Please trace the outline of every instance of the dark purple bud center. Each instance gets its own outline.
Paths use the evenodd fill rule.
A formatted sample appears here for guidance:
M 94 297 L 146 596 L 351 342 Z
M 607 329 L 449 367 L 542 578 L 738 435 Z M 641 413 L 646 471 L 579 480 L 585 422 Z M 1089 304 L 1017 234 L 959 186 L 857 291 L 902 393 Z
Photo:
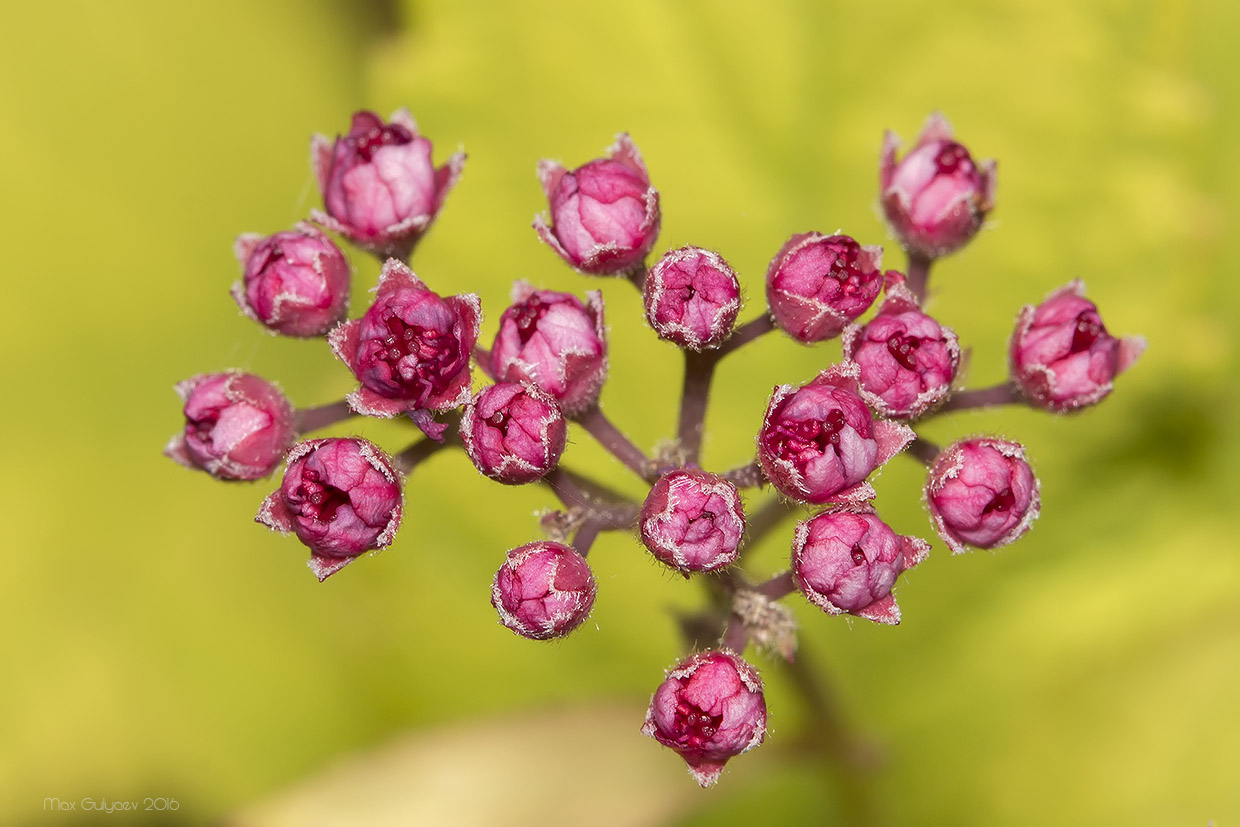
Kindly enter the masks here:
M 836 409 L 830 412 L 824 420 L 813 419 L 779 422 L 775 425 L 776 441 L 781 456 L 785 458 L 793 458 L 808 452 L 821 455 L 827 451 L 828 445 L 838 447 L 840 442 L 840 433 L 847 425 L 843 410 Z
M 451 367 L 459 361 L 460 345 L 456 338 L 440 331 L 415 325 L 409 325 L 395 315 L 390 315 L 383 321 L 390 334 L 381 340 L 383 348 L 376 353 L 376 358 L 389 365 L 393 379 L 419 397 L 441 389 L 446 378 L 452 378 L 455 374 Z M 413 367 L 412 376 L 407 377 L 397 369 L 397 365 L 403 358 L 413 355 L 416 363 Z
M 322 482 L 320 473 L 315 470 L 306 470 L 303 474 L 297 492 L 304 500 L 300 508 L 301 515 L 322 523 L 329 523 L 333 521 L 339 508 L 350 503 L 350 499 L 346 492 L 329 484 Z
M 271 246 L 266 252 L 266 254 L 258 269 L 260 273 L 264 271 L 268 268 L 278 263 L 284 257 L 284 250 L 277 244 Z
M 494 427 L 501 431 L 504 436 L 507 436 L 511 417 L 509 412 L 505 409 L 498 410 L 487 418 L 487 422 Z
M 983 515 L 988 515 L 996 511 L 1005 512 L 1010 510 L 1015 505 L 1015 496 L 1010 488 L 1004 488 L 1002 491 L 995 495 L 987 505 L 983 509 Z
M 1106 329 L 1100 322 L 1090 318 L 1091 314 L 1086 310 L 1077 316 L 1071 347 L 1071 354 L 1089 350 L 1097 339 L 1106 333 Z
M 413 139 L 412 134 L 404 127 L 397 124 L 384 124 L 377 116 L 362 117 L 370 113 L 361 113 L 355 118 L 352 131 L 346 140 L 352 144 L 358 155 L 366 162 L 371 162 L 374 153 L 383 146 L 409 144 Z
M 199 417 L 188 420 L 188 424 L 192 430 L 194 436 L 198 439 L 204 442 L 210 442 L 212 432 L 217 424 L 220 414 L 220 409 L 216 408 L 205 410 Z
M 536 331 L 538 322 L 549 310 L 550 306 L 536 296 L 532 296 L 523 302 L 512 307 L 512 317 L 517 326 L 518 334 L 523 345 L 527 343 Z
M 856 263 L 860 252 L 860 245 L 853 239 L 841 236 L 835 236 L 828 239 L 836 256 L 830 267 L 828 275 L 839 282 L 843 293 L 851 296 L 862 289 L 862 274 Z
M 674 725 L 674 731 L 680 735 L 680 741 L 689 749 L 704 750 L 709 742 L 716 734 L 722 722 L 722 714 L 712 716 L 689 702 L 682 700 L 677 703 Z
M 951 174 L 963 168 L 965 172 L 970 172 L 973 165 L 971 157 L 964 146 L 955 142 L 946 142 L 939 151 L 935 160 L 938 174 L 943 175 Z
M 911 337 L 894 334 L 887 341 L 888 350 L 894 359 L 902 366 L 907 369 L 912 370 L 916 369 L 916 351 L 922 342 L 918 339 Z
M 858 543 L 854 543 L 851 550 L 851 557 L 855 566 L 859 566 L 864 565 L 867 561 L 865 554 Z

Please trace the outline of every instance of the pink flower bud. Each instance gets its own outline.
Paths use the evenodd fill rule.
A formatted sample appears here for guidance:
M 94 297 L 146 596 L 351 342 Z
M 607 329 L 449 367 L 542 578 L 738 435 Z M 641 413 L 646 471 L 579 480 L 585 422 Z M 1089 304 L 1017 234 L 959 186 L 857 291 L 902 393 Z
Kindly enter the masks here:
M 930 549 L 929 544 L 919 538 L 898 535 L 878 517 L 872 507 L 865 505 L 831 508 L 798 525 L 795 531 L 792 549 L 792 570 L 795 584 L 811 602 L 830 615 L 848 613 L 880 623 L 894 625 L 900 622 L 900 611 L 891 590 L 898 575 L 925 559 Z
M 563 416 L 554 400 L 537 386 L 504 382 L 486 388 L 464 409 L 460 424 L 460 434 L 468 455 L 480 472 L 490 478 L 505 484 L 522 484 L 539 479 L 555 467 L 565 447 L 567 428 Z
M 847 235 L 824 236 L 816 232 L 793 235 L 771 261 L 766 276 L 766 292 L 769 309 L 775 321 L 786 333 L 802 343 L 822 341 L 838 336 L 847 324 L 860 316 L 872 305 L 882 286 L 881 247 L 863 247 Z
M 761 679 L 756 670 L 732 651 L 723 650 L 705 652 L 689 656 L 674 667 L 653 695 L 642 732 L 678 753 L 685 761 L 691 774 L 703 788 L 714 784 L 729 759 L 761 744 L 766 734 L 766 707 Z
M 432 223 L 463 170 L 465 155 L 458 151 L 440 168 L 432 166 L 432 142 L 418 134 L 417 126 L 407 108 L 395 111 L 389 124 L 370 111 L 355 112 L 349 133 L 332 141 L 320 134 L 312 140 L 312 161 L 328 214 L 314 211 L 311 216 L 318 223 L 347 237 L 351 242 L 381 258 L 407 259 L 413 248 Z
M 745 527 L 745 517 L 737 489 L 730 481 L 698 469 L 684 467 L 665 474 L 652 487 L 643 505 L 639 520 L 643 543 L 660 561 L 683 572 L 714 571 L 732 563 L 736 558 Z
M 529 283 L 521 281 L 514 286 L 512 297 L 514 303 L 504 311 L 490 356 L 492 374 L 497 380 L 535 384 L 555 398 L 566 416 L 573 416 L 587 410 L 596 403 L 607 373 L 607 354 L 601 292 L 589 291 L 585 303 L 572 294 L 545 290 L 535 290 Z
M 881 201 L 889 227 L 911 253 L 933 259 L 958 250 L 978 232 L 986 215 L 994 206 L 995 182 L 995 161 L 986 161 L 977 166 L 964 146 L 954 141 L 952 129 L 940 112 L 930 116 L 913 149 L 897 164 L 895 153 L 901 142 L 891 131 L 885 134 L 880 167 Z
M 536 216 L 533 225 L 542 240 L 572 267 L 584 273 L 595 275 L 611 275 L 625 273 L 640 267 L 656 241 L 660 225 L 659 194 L 653 187 L 639 152 L 627 134 L 620 134 L 605 158 L 592 161 L 570 172 L 554 161 L 544 160 L 539 163 L 537 173 L 550 206 L 552 225 L 548 227 L 545 215 Z
M 466 403 L 470 397 L 470 357 L 477 338 L 481 313 L 477 295 L 467 294 L 442 298 L 427 288 L 405 264 L 390 258 L 383 267 L 373 304 L 362 317 L 337 326 L 328 337 L 334 353 L 352 370 L 362 386 L 346 398 L 353 410 L 368 416 L 391 417 L 406 412 L 446 411 Z M 431 428 L 415 415 L 415 420 L 436 437 L 443 427 Z
M 527 544 L 509 551 L 493 582 L 491 603 L 496 609 L 503 624 L 517 634 L 530 639 L 543 640 L 564 636 L 580 625 L 590 613 L 596 596 L 597 586 L 587 562 L 571 547 L 553 541 L 541 541 Z
M 1145 349 L 1146 341 L 1141 337 L 1115 338 L 1108 333 L 1095 304 L 1084 298 L 1084 283 L 1078 279 L 1053 292 L 1038 306 L 1027 305 L 1022 309 L 1010 344 L 1009 357 L 1012 377 L 1030 403 L 1054 412 L 1073 411 L 1099 402 L 1112 391 L 1114 378 L 1133 364 Z
M 287 336 L 310 337 L 323 335 L 345 317 L 350 287 L 350 269 L 345 257 L 336 245 L 312 225 L 304 222 L 298 224 L 295 230 L 277 233 L 265 238 L 255 234 L 245 234 L 237 238 L 235 252 L 244 272 L 243 281 L 233 285 L 232 295 L 244 313 L 273 331 Z
M 1038 515 L 1040 506 L 1039 484 L 1028 463 L 1021 445 L 1011 441 L 983 437 L 961 441 L 951 446 L 937 457 L 930 471 L 925 492 L 925 498 L 935 529 L 955 554 L 965 552 L 967 545 L 990 550 L 1014 541 L 1028 530 Z
M 718 254 L 697 247 L 687 246 L 668 252 L 650 269 L 644 284 L 644 297 L 647 320 L 661 338 L 696 351 L 716 347 L 730 336 L 740 307 L 740 286 L 735 272 Z
M 257 514 L 256 521 L 282 533 L 293 532 L 311 551 L 310 567 L 321 582 L 365 552 L 390 545 L 399 526 L 402 512 L 402 491 L 400 478 L 387 455 L 371 443 L 361 438 L 324 438 L 301 442 L 289 452 L 287 465 L 280 488 L 266 498 Z
M 949 394 L 959 366 L 960 352 L 956 334 L 921 311 L 912 296 L 902 289 L 890 290 L 878 314 L 865 326 L 851 325 L 843 333 L 842 346 L 844 357 L 856 362 L 860 369 L 861 396 L 881 415 L 899 419 L 914 419 L 940 404 Z
M 276 386 L 257 376 L 236 371 L 198 375 L 178 384 L 175 389 L 184 402 L 185 429 L 168 443 L 164 451 L 166 456 L 187 467 L 201 469 L 220 480 L 256 480 L 267 476 L 274 470 L 295 440 L 293 410 L 289 402 Z
M 758 439 L 758 459 L 767 478 L 785 495 L 804 502 L 819 504 L 827 502 L 860 502 L 876 496 L 866 478 L 877 468 L 906 447 L 916 435 L 906 425 L 874 419 L 871 411 L 859 394 L 859 366 L 849 361 L 829 367 L 811 382 L 797 389 L 787 384 L 776 388 L 768 407 Z

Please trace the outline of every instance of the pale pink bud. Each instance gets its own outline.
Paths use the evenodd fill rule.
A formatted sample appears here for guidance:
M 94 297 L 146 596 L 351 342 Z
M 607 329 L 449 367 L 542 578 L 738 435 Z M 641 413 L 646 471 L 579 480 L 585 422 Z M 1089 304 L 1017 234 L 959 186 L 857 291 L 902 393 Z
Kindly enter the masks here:
M 914 299 L 904 290 L 897 288 L 889 293 L 878 314 L 864 326 L 850 325 L 842 335 L 843 356 L 856 362 L 860 369 L 861 395 L 879 415 L 899 419 L 914 419 L 940 404 L 949 394 L 959 366 L 960 350 L 956 334 L 921 311 Z
M 539 479 L 555 467 L 565 447 L 567 430 L 564 418 L 553 398 L 536 386 L 504 382 L 485 388 L 464 409 L 460 424 L 460 434 L 467 453 L 477 469 L 487 477 L 506 484 L 522 484 Z
M 1078 279 L 1053 292 L 1038 306 L 1027 305 L 1022 309 L 1010 344 L 1009 357 L 1012 378 L 1030 403 L 1054 412 L 1073 411 L 1099 402 L 1112 391 L 1114 378 L 1133 364 L 1145 349 L 1146 341 L 1141 337 L 1116 338 L 1110 335 L 1102 321 L 1095 304 L 1084 298 L 1084 283 Z
M 847 235 L 825 236 L 816 232 L 793 235 L 771 261 L 766 276 L 766 291 L 768 306 L 775 321 L 786 333 L 802 343 L 822 341 L 838 336 L 847 324 L 862 315 L 874 302 L 882 286 L 881 247 L 863 247 Z
M 643 289 L 647 320 L 661 338 L 696 351 L 716 347 L 730 336 L 740 307 L 740 287 L 735 271 L 717 254 L 698 247 L 688 246 L 667 252 L 649 271 Z
M 334 353 L 352 370 L 362 386 L 347 397 L 351 408 L 367 416 L 390 417 L 409 411 L 423 429 L 436 438 L 444 426 L 429 425 L 429 412 L 446 411 L 466 403 L 470 397 L 470 358 L 477 338 L 481 313 L 477 295 L 467 294 L 443 298 L 427 288 L 405 264 L 390 258 L 383 267 L 374 302 L 362 318 L 345 322 L 333 330 L 328 339 Z
M 876 495 L 866 479 L 877 468 L 906 447 L 916 435 L 905 425 L 875 418 L 859 393 L 858 366 L 850 361 L 829 367 L 811 382 L 796 389 L 788 384 L 776 388 L 768 407 L 758 439 L 758 460 L 768 479 L 785 495 L 808 503 L 857 502 L 871 499 Z
M 728 760 L 761 744 L 766 734 L 766 707 L 761 678 L 754 668 L 733 652 L 724 649 L 691 655 L 673 667 L 653 695 L 642 732 L 678 753 L 685 761 L 691 774 L 702 787 L 714 785 Z
M 295 439 L 293 410 L 291 404 L 276 386 L 257 376 L 237 371 L 202 374 L 179 383 L 175 389 L 184 402 L 185 429 L 168 443 L 164 451 L 166 456 L 187 467 L 201 469 L 220 480 L 256 480 L 267 476 L 276 468 Z
M 465 154 L 458 152 L 439 168 L 432 166 L 432 143 L 420 134 L 408 109 L 399 109 L 388 123 L 370 111 L 355 112 L 349 133 L 332 141 L 323 135 L 315 135 L 312 144 L 312 161 L 327 212 L 313 211 L 314 221 L 347 237 L 353 243 L 383 260 L 391 257 L 405 259 L 433 221 L 464 168 Z
M 252 233 L 239 236 L 234 249 L 243 270 L 243 281 L 233 284 L 232 295 L 244 313 L 273 331 L 287 336 L 310 337 L 323 335 L 345 317 L 350 287 L 350 269 L 345 257 L 336 245 L 312 225 L 302 222 L 294 230 L 277 233 L 265 238 Z
M 657 239 L 660 222 L 659 193 L 651 186 L 649 176 L 639 152 L 627 134 L 620 134 L 604 159 L 594 160 L 570 172 L 556 162 L 543 159 L 538 166 L 538 176 L 550 206 L 552 225 L 548 226 L 545 215 L 536 216 L 533 225 L 541 239 L 576 270 L 593 275 L 610 275 L 630 272 L 640 267 Z
M 732 483 L 720 477 L 695 468 L 682 468 L 664 474 L 652 487 L 643 505 L 639 520 L 642 539 L 647 548 L 662 562 L 683 572 L 714 571 L 732 563 L 736 558 L 745 527 L 745 517 L 738 491 Z
M 900 622 L 900 610 L 891 591 L 897 577 L 904 571 L 925 559 L 931 546 L 917 537 L 898 535 L 879 518 L 872 507 L 865 505 L 831 508 L 798 525 L 795 531 L 792 549 L 792 573 L 797 587 L 816 606 L 831 615 L 848 613 L 880 623 L 894 625 Z
M 954 553 L 963 553 L 968 545 L 989 550 L 1010 543 L 1026 532 L 1038 515 L 1040 506 L 1040 487 L 1020 444 L 1006 440 L 981 437 L 958 442 L 941 453 L 936 459 L 930 471 L 925 492 L 925 498 L 935 529 Z
M 607 373 L 607 352 L 601 292 L 589 291 L 585 303 L 572 294 L 546 290 L 536 290 L 526 282 L 517 282 L 512 293 L 513 304 L 504 311 L 490 356 L 492 374 L 497 380 L 535 384 L 555 398 L 566 416 L 573 416 L 587 410 L 596 403 Z
M 360 438 L 324 438 L 301 442 L 289 452 L 287 465 L 280 488 L 267 497 L 260 508 L 256 521 L 282 533 L 293 532 L 311 551 L 310 567 L 321 582 L 364 552 L 389 546 L 400 524 L 402 509 L 402 488 L 400 479 L 389 457 L 372 443 Z
M 881 201 L 889 227 L 909 252 L 931 259 L 945 255 L 961 247 L 979 231 L 986 215 L 994 206 L 995 182 L 995 163 L 992 159 L 977 166 L 965 147 L 953 139 L 952 129 L 941 113 L 935 112 L 928 120 L 911 151 L 900 162 L 895 161 L 899 140 L 890 130 L 885 134 L 880 165 Z
M 543 640 L 564 636 L 579 626 L 591 612 L 598 587 L 587 562 L 571 547 L 553 541 L 541 541 L 524 545 L 509 551 L 493 582 L 491 601 L 504 625 L 517 634 L 530 639 Z

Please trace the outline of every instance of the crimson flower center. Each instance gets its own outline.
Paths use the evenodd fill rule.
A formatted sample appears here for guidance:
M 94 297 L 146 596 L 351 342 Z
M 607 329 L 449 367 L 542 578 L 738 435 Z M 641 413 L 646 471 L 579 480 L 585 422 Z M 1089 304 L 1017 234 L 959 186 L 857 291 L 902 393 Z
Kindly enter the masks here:
M 779 450 L 779 454 L 785 458 L 798 456 L 805 453 L 824 454 L 830 445 L 838 448 L 840 441 L 840 433 L 847 425 L 843 410 L 837 409 L 830 412 L 823 420 L 811 419 L 777 423 L 774 429 L 775 442 Z
M 1107 332 L 1101 322 L 1090 318 L 1091 313 L 1084 311 L 1076 318 L 1070 353 L 1077 353 L 1090 349 L 1096 340 Z
M 517 326 L 518 335 L 523 345 L 527 343 L 536 331 L 538 322 L 549 310 L 550 306 L 534 295 L 523 302 L 512 307 L 512 317 Z
M 398 124 L 386 124 L 372 127 L 360 135 L 351 135 L 349 139 L 353 142 L 359 156 L 366 162 L 371 162 L 374 153 L 381 147 L 391 145 L 402 145 L 412 142 L 412 135 L 408 130 Z
M 1002 491 L 995 495 L 983 509 L 983 515 L 988 515 L 996 511 L 1005 512 L 1011 509 L 1015 504 L 1015 498 L 1013 493 L 1010 488 L 1004 488 Z
M 350 503 L 349 495 L 344 491 L 323 481 L 320 472 L 313 470 L 307 470 L 302 474 L 301 483 L 296 491 L 304 499 L 299 509 L 302 516 L 312 519 L 320 523 L 329 523 L 333 521 L 339 508 Z
M 897 362 L 906 369 L 912 370 L 916 369 L 916 352 L 922 341 L 912 337 L 893 334 L 887 341 L 888 351 Z
M 860 566 L 868 562 L 864 552 L 858 543 L 854 543 L 851 549 L 851 556 L 854 566 Z
M 954 173 L 962 168 L 967 172 L 972 165 L 972 160 L 966 148 L 957 142 L 947 142 L 939 151 L 935 159 L 938 174 L 942 175 Z
M 508 436 L 508 430 L 511 418 L 510 413 L 506 410 L 501 409 L 496 411 L 486 419 L 489 424 L 499 430 L 504 436 Z
M 383 321 L 390 334 L 381 340 L 382 347 L 376 354 L 377 359 L 389 365 L 394 380 L 411 391 L 419 398 L 440 389 L 444 382 L 453 375 L 452 366 L 458 362 L 460 354 L 459 342 L 452 336 L 437 330 L 416 325 L 408 325 L 393 314 Z M 410 376 L 398 369 L 398 363 L 411 355 L 415 361 Z
M 722 722 L 722 714 L 712 716 L 689 702 L 683 700 L 677 703 L 674 724 L 674 729 L 686 746 L 698 749 L 704 749 L 709 741 L 715 736 Z

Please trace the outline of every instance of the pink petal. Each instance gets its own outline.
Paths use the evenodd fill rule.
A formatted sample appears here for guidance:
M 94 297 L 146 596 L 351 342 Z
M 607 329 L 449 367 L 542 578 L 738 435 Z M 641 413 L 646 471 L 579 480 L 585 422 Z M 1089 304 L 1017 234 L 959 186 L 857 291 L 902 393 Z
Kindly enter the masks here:
M 255 521 L 281 533 L 287 533 L 293 531 L 293 523 L 292 516 L 287 507 L 279 489 L 266 496 L 258 511 Z
M 900 611 L 893 595 L 889 594 L 852 614 L 872 621 L 888 625 L 895 625 L 899 624 L 901 617 Z

